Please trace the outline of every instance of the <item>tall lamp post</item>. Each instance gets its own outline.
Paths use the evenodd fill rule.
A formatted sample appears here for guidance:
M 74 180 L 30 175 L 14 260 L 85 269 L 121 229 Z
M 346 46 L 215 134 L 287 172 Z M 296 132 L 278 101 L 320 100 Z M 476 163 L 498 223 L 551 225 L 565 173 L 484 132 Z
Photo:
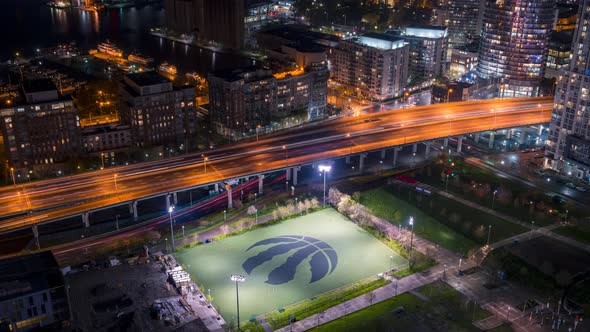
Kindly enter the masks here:
M 488 233 L 487 242 L 487 246 L 489 246 L 490 238 L 491 231 L 492 227 L 492 225 L 489 225 L 488 228 Z
M 327 165 L 319 165 L 319 169 L 323 174 L 323 204 L 325 207 L 326 203 L 326 173 L 331 171 L 331 166 Z
M 410 263 L 411 265 L 412 257 L 413 247 L 413 243 L 414 225 L 414 218 L 410 216 L 409 223 L 411 227 L 411 234 L 410 251 Z
M 171 245 L 172 253 L 175 249 L 174 237 L 173 228 L 173 222 L 172 215 L 174 210 L 174 206 L 173 205 L 168 208 L 168 209 L 170 225 L 171 235 Z
M 492 205 L 492 210 L 494 209 L 495 199 L 495 197 L 498 192 L 498 190 L 494 190 L 493 194 Z
M 237 317 L 237 324 L 238 332 L 240 329 L 240 319 L 239 300 L 239 289 L 238 284 L 239 282 L 243 282 L 245 281 L 245 277 L 241 275 L 231 275 L 231 281 L 234 281 L 236 286 L 236 297 Z

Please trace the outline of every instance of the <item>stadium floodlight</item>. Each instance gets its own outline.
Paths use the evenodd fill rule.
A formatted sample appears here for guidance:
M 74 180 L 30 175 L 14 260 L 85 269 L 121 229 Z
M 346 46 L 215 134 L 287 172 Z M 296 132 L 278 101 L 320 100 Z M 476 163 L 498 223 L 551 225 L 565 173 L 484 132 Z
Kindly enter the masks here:
M 331 171 L 332 167 L 333 166 L 327 165 L 319 165 L 318 170 L 323 173 L 323 180 L 324 184 L 323 189 L 323 204 L 325 207 L 326 203 L 326 173 Z
M 240 319 L 239 300 L 239 290 L 238 283 L 243 282 L 245 281 L 245 277 L 241 275 L 233 274 L 232 274 L 230 278 L 231 280 L 235 282 L 236 286 L 236 297 L 237 317 L 237 324 L 238 332 L 240 329 Z

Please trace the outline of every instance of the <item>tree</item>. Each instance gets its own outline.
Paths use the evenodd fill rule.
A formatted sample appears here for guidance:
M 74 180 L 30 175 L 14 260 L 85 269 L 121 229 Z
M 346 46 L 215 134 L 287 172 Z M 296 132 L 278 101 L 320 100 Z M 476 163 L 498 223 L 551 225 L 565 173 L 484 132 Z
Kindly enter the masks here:
M 357 202 L 360 202 L 361 197 L 361 193 L 359 191 L 355 191 L 352 196 L 352 199 Z
M 251 205 L 247 210 L 247 215 L 253 215 L 257 213 L 257 210 L 255 206 L 253 205 Z
M 222 233 L 225 235 L 227 235 L 229 231 L 229 226 L 227 224 L 223 224 L 220 229 L 221 229 Z

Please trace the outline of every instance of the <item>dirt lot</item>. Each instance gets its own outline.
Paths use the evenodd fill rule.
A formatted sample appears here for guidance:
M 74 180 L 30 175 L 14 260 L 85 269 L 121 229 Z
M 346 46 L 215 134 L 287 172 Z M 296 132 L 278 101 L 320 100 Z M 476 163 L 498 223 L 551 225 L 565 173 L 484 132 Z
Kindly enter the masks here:
M 110 268 L 96 269 L 70 274 L 68 278 L 73 316 L 73 325 L 83 331 L 175 331 L 179 326 L 166 326 L 164 321 L 154 319 L 150 314 L 150 308 L 156 299 L 180 296 L 171 285 L 167 288 L 166 274 L 160 270 L 160 265 L 152 263 L 151 264 L 129 265 L 120 265 Z M 205 331 L 204 324 L 198 319 L 190 323 L 191 331 Z

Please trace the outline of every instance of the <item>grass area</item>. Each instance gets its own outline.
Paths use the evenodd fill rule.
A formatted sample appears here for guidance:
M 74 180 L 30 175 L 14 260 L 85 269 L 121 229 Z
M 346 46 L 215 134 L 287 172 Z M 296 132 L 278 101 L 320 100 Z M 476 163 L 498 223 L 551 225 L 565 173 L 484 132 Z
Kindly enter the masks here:
M 381 278 L 374 277 L 366 280 L 357 282 L 303 301 L 285 307 L 283 312 L 275 311 L 269 313 L 264 316 L 271 326 L 275 330 L 288 325 L 292 316 L 300 320 L 357 297 L 384 286 L 391 282 Z
M 228 322 L 235 321 L 235 285 L 228 279 L 231 274 L 240 274 L 246 276 L 246 281 L 240 285 L 241 318 L 245 321 L 262 314 L 271 312 L 290 304 L 313 298 L 331 290 L 359 281 L 386 271 L 392 266 L 406 265 L 407 261 L 374 237 L 332 209 L 325 209 L 286 221 L 273 226 L 261 228 L 239 235 L 177 252 L 175 256 L 192 276 L 196 283 L 211 291 L 213 303 Z M 286 236 L 305 236 L 305 239 L 284 238 Z M 323 241 L 319 244 L 308 237 Z M 270 242 L 258 243 L 266 240 Z M 337 258 L 333 258 L 333 252 Z M 329 245 L 331 249 L 324 246 Z
M 535 190 L 517 181 L 501 177 L 491 171 L 468 164 L 459 158 L 450 158 L 455 165 L 451 167 L 447 159 L 439 160 L 438 164 L 426 166 L 422 169 L 413 172 L 409 175 L 420 181 L 441 189 L 445 189 L 445 178 L 442 174 L 444 169 L 452 169 L 455 176 L 449 178 L 447 187 L 448 191 L 460 197 L 482 205 L 491 208 L 494 189 L 498 191 L 494 203 L 494 209 L 500 212 L 528 223 L 534 220 L 537 226 L 546 226 L 558 220 L 561 216 L 555 211 L 569 209 L 569 216 L 576 218 L 583 216 L 586 212 L 578 210 L 572 203 L 556 204 L 544 192 Z
M 558 287 L 555 281 L 550 277 L 546 275 L 535 267 L 526 262 L 526 261 L 511 253 L 506 248 L 501 248 L 492 251 L 487 257 L 484 263 L 487 266 L 499 271 L 503 271 L 508 279 L 516 282 L 527 287 L 534 288 L 542 294 L 546 296 L 550 296 L 557 291 Z
M 571 238 L 581 243 L 590 244 L 590 228 L 576 225 L 567 225 L 569 226 L 560 227 L 552 231 L 558 234 Z
M 477 320 L 489 317 L 490 313 L 476 306 L 470 302 L 458 292 L 443 283 L 436 282 L 418 289 L 418 292 L 427 297 L 429 301 L 424 301 L 409 293 L 405 293 L 373 305 L 313 329 L 311 331 L 397 331 L 459 331 L 480 331 L 472 323 L 473 319 Z M 396 312 L 399 307 L 405 308 L 402 312 Z

